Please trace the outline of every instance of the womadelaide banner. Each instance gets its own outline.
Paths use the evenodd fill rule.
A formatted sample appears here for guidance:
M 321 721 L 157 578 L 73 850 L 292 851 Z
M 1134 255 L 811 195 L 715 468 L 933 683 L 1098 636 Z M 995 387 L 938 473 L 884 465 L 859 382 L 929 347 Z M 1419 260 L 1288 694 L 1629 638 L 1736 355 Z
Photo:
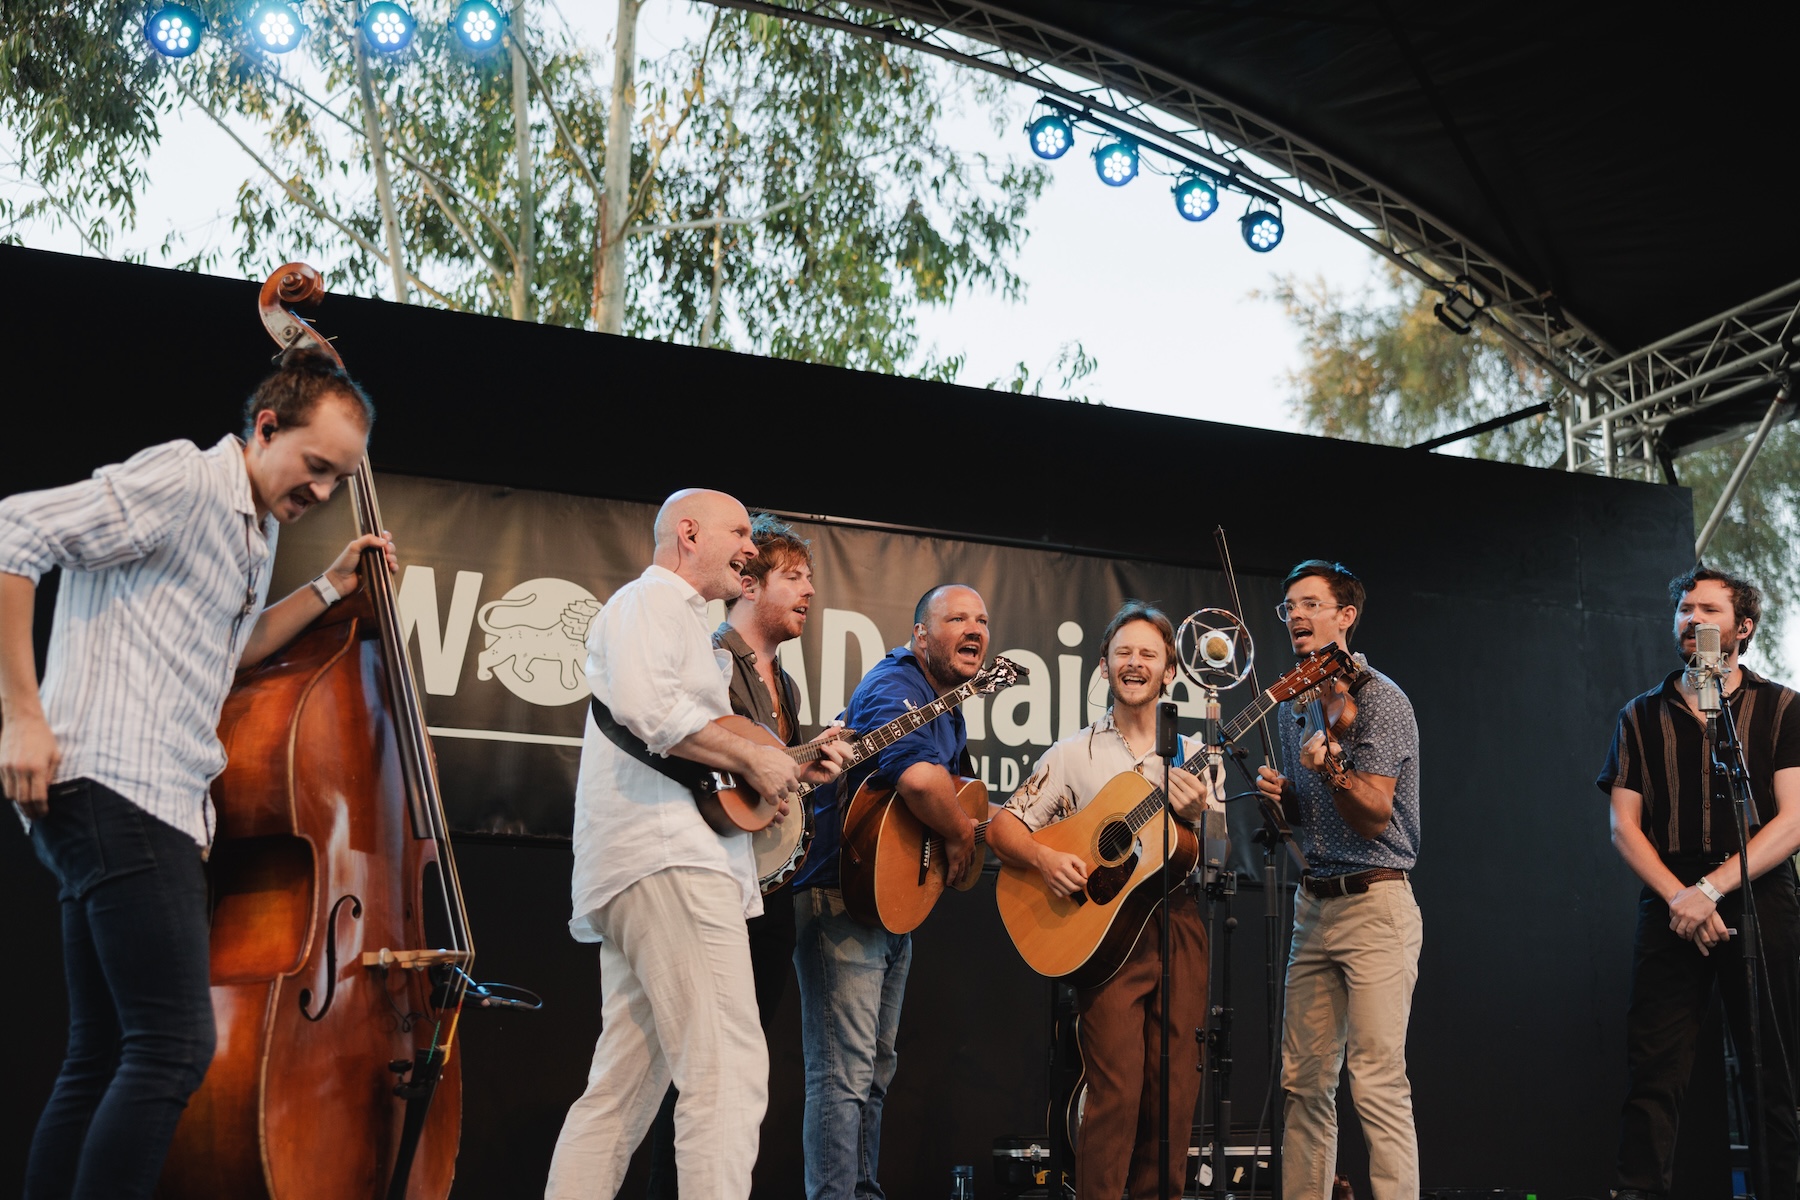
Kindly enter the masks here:
M 585 640 L 588 615 L 651 562 L 652 505 L 388 475 L 377 480 L 385 517 L 399 551 L 398 604 L 419 677 L 452 827 L 461 832 L 567 837 L 572 829 L 574 788 L 586 715 Z M 1107 700 L 1098 639 L 1111 616 L 1128 596 L 1156 603 L 1177 622 L 1197 608 L 1229 608 L 1229 591 L 1220 572 L 819 521 L 791 522 L 812 544 L 816 593 L 803 637 L 783 646 L 780 658 L 800 686 L 800 720 L 809 736 L 842 711 L 861 676 L 893 647 L 911 639 L 913 606 L 925 590 L 945 581 L 969 584 L 984 596 L 990 615 L 991 650 L 1029 668 L 1029 681 L 964 705 L 975 768 L 997 801 L 1017 787 L 1045 748 L 1103 713 Z M 280 596 L 309 579 L 352 535 L 348 497 L 343 496 L 281 534 L 272 596 Z M 1272 609 L 1280 598 L 1278 580 L 1244 575 L 1239 582 L 1264 662 L 1259 672 L 1266 685 L 1293 658 Z M 1203 715 L 1201 693 L 1179 674 L 1170 696 L 1181 709 L 1183 732 L 1197 732 Z M 1253 698 L 1248 684 L 1221 697 L 1227 718 Z M 1196 521 L 1195 540 L 1210 543 L 1210 523 Z M 1248 831 L 1253 812 L 1233 813 L 1233 825 Z M 713 602 L 712 621 L 724 620 L 724 603 Z M 1243 747 L 1259 759 L 1259 738 Z M 1231 791 L 1249 786 L 1234 775 Z

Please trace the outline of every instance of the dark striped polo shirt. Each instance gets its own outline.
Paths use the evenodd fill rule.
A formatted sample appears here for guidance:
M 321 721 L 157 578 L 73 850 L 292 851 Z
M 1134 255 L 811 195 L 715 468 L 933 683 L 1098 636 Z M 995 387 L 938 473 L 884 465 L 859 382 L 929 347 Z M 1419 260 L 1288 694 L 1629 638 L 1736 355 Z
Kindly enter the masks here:
M 1596 782 L 1604 794 L 1619 786 L 1643 795 L 1642 829 L 1663 859 L 1723 859 L 1738 849 L 1730 795 L 1724 780 L 1706 768 L 1705 723 L 1688 707 L 1678 687 L 1681 671 L 1675 671 L 1653 689 L 1633 699 L 1621 711 L 1608 758 Z M 1800 707 L 1796 692 L 1743 668 L 1741 685 L 1728 698 L 1745 751 L 1755 808 L 1754 823 L 1760 824 L 1776 815 L 1773 776 L 1777 770 L 1800 766 Z

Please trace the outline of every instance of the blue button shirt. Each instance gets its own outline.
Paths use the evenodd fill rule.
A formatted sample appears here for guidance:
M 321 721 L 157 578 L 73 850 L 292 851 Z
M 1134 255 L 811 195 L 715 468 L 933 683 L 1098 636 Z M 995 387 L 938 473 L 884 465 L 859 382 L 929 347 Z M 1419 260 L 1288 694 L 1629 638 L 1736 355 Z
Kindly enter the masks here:
M 1396 779 L 1392 816 L 1385 830 L 1375 839 L 1364 839 L 1352 829 L 1339 813 L 1322 776 L 1299 766 L 1299 750 L 1304 736 L 1311 735 L 1292 719 L 1292 707 L 1283 705 L 1278 726 L 1283 772 L 1294 782 L 1303 816 L 1295 828 L 1313 876 L 1348 874 L 1382 866 L 1407 870 L 1415 868 L 1420 841 L 1418 729 L 1409 699 L 1388 677 L 1364 665 L 1369 679 L 1356 695 L 1358 714 L 1342 744 L 1350 768 Z
M 796 889 L 840 886 L 839 864 L 843 810 L 863 782 L 872 778 L 880 785 L 892 786 L 909 766 L 922 762 L 936 763 L 956 775 L 966 758 L 966 726 L 960 707 L 926 724 L 853 768 L 834 786 L 814 791 L 815 834 L 805 864 L 791 885 Z M 859 733 L 869 732 L 911 710 L 936 700 L 938 695 L 910 647 L 904 645 L 891 650 L 857 685 L 845 714 L 845 725 Z

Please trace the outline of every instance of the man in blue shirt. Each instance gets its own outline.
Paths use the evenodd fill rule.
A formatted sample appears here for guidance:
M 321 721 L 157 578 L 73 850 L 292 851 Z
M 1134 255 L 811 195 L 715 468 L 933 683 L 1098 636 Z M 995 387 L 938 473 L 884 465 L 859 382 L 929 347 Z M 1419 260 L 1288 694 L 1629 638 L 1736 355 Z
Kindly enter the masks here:
M 821 790 L 815 838 L 807 864 L 793 883 L 796 920 L 795 964 L 800 994 L 805 1077 L 804 1138 L 806 1200 L 882 1200 L 877 1174 L 882 1106 L 897 1067 L 896 1036 L 912 951 L 911 937 L 862 924 L 846 912 L 839 875 L 843 807 L 866 779 L 893 786 L 912 813 L 944 839 L 949 879 L 961 879 L 975 858 L 974 825 L 956 803 L 956 775 L 969 774 L 964 717 L 956 709 L 902 738 L 848 772 L 835 791 Z M 988 646 L 988 616 L 980 594 L 963 585 L 945 584 L 928 591 L 917 603 L 912 641 L 891 651 L 858 684 L 844 718 L 849 728 L 865 733 L 961 685 L 980 671 Z
M 1309 865 L 1297 902 L 1288 971 L 1282 1054 L 1286 1130 L 1281 1167 L 1284 1200 L 1327 1200 L 1332 1193 L 1337 1151 L 1336 1090 L 1341 1068 L 1348 1062 L 1356 1108 L 1367 1139 L 1373 1200 L 1414 1200 L 1419 1195 L 1418 1150 L 1404 1049 L 1423 933 L 1409 878 L 1420 842 L 1418 732 L 1411 703 L 1398 686 L 1357 657 L 1363 671 L 1355 686 L 1356 713 L 1346 729 L 1302 729 L 1285 710 L 1280 721 L 1281 771 L 1260 767 L 1259 790 L 1288 806 Z M 1334 643 L 1346 649 L 1365 605 L 1362 581 L 1340 564 L 1310 559 L 1297 565 L 1284 580 L 1285 601 L 1277 608 L 1296 654 L 1306 656 Z

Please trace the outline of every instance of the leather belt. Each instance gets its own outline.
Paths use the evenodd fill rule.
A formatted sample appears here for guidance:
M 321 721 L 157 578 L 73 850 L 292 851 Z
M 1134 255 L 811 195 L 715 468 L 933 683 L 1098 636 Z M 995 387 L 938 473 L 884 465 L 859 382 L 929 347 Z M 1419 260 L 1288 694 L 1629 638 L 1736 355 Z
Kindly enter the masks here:
M 1328 877 L 1304 876 L 1301 881 L 1307 893 L 1315 898 L 1324 899 L 1366 893 L 1372 884 L 1392 880 L 1407 880 L 1408 874 L 1405 870 L 1394 868 L 1375 868 L 1355 873 Z

